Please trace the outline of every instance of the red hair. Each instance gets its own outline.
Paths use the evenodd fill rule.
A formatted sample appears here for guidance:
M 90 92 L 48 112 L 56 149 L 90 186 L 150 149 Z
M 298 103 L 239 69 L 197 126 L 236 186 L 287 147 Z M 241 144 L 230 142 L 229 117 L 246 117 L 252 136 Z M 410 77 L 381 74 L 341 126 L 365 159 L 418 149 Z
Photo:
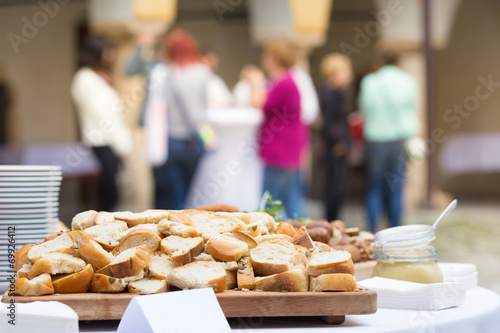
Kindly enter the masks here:
M 200 54 L 199 49 L 195 40 L 192 35 L 188 32 L 180 28 L 176 28 L 176 29 L 168 34 L 164 39 L 164 50 L 166 56 L 169 61 L 175 65 L 183 66 L 199 62 L 200 60 Z

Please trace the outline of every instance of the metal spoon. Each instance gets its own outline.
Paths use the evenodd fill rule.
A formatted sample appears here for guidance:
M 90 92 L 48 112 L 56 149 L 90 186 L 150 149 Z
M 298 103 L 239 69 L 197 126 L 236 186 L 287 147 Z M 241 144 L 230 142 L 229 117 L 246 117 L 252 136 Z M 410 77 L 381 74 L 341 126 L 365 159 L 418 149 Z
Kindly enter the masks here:
M 445 215 L 455 208 L 457 205 L 457 201 L 456 199 L 452 201 L 441 214 L 434 223 L 432 227 L 435 230 L 439 222 L 443 219 Z

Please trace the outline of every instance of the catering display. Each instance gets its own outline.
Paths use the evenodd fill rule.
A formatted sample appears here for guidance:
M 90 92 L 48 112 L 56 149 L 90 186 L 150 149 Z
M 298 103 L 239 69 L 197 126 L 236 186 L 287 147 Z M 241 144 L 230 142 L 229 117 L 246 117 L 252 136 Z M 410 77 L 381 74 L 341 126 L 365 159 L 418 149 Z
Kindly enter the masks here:
M 88 312 L 91 302 L 105 300 L 106 304 L 122 309 L 134 294 L 151 294 L 175 290 L 211 287 L 216 293 L 226 316 L 252 316 L 252 303 L 261 312 L 266 302 L 280 302 L 281 307 L 270 307 L 262 316 L 342 316 L 346 314 L 368 314 L 376 311 L 376 294 L 368 290 L 359 289 L 354 278 L 354 268 L 351 252 L 344 250 L 336 250 L 324 243 L 312 240 L 305 225 L 296 229 L 286 222 L 277 223 L 273 217 L 265 212 L 235 213 L 200 210 L 171 211 L 163 210 L 148 210 L 140 213 L 87 211 L 76 215 L 72 222 L 72 231 L 53 235 L 41 243 L 25 245 L 16 251 L 14 267 L 17 276 L 14 282 L 16 302 L 39 300 L 58 300 L 71 306 L 81 315 Z M 95 317 L 91 319 L 116 319 L 121 317 L 119 310 L 112 315 Z M 9 301 L 6 295 L 1 301 Z

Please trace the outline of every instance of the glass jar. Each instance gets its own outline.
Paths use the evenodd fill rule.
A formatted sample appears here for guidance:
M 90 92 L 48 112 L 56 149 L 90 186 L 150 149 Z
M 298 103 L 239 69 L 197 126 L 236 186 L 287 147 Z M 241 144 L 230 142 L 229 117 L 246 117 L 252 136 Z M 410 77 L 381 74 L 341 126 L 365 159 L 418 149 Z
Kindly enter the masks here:
M 375 236 L 374 252 L 373 255 L 378 262 L 374 268 L 372 275 L 388 278 L 420 283 L 437 283 L 443 281 L 442 274 L 437 264 L 437 254 L 435 248 L 429 243 L 436 238 L 434 230 L 431 225 L 410 225 L 390 228 L 378 232 Z

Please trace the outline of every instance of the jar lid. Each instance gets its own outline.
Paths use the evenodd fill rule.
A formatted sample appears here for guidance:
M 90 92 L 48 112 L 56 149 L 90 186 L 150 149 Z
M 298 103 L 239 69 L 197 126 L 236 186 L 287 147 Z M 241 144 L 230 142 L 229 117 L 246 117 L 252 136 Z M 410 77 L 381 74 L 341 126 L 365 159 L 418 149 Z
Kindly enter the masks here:
M 389 228 L 376 233 L 375 238 L 375 246 L 382 247 L 386 249 L 390 249 L 425 246 L 436 238 L 432 225 L 427 225 L 415 224 L 413 225 L 408 225 Z

